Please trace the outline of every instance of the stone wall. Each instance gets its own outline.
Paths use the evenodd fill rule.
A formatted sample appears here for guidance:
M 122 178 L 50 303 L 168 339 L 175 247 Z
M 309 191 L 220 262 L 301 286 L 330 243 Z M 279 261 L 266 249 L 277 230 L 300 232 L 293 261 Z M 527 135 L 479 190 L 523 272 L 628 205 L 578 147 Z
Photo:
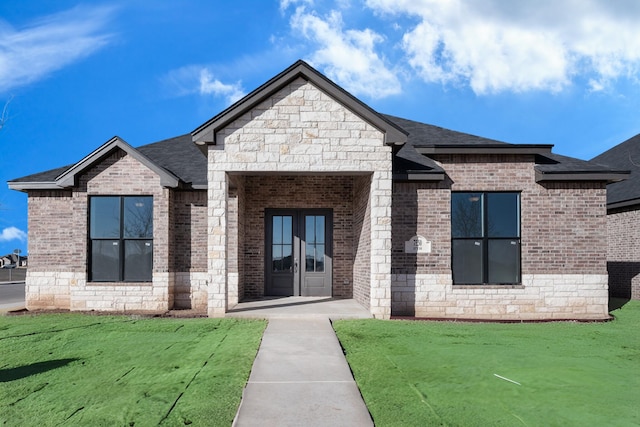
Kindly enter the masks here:
M 394 315 L 412 315 L 424 317 L 511 319 L 574 318 L 606 318 L 608 310 L 607 276 L 605 260 L 606 252 L 605 182 L 591 182 L 535 183 L 534 156 L 476 155 L 434 156 L 447 172 L 447 179 L 440 183 L 398 183 L 394 185 L 393 244 L 393 299 L 392 306 Z M 485 192 L 496 191 L 521 192 L 521 259 L 522 283 L 512 286 L 461 286 L 452 284 L 451 269 L 451 228 L 450 203 L 451 191 Z M 432 253 L 415 255 L 404 254 L 404 241 L 417 233 L 432 242 Z
M 609 276 L 609 286 L 611 295 L 617 297 L 640 300 L 640 211 L 636 205 L 632 207 L 619 209 L 610 211 L 607 217 L 607 227 L 608 241 L 607 260 Z
M 390 280 L 391 148 L 384 145 L 384 134 L 307 81 L 299 78 L 230 123 L 216 134 L 216 145 L 209 145 L 208 171 L 209 193 L 209 276 L 211 281 L 209 289 L 209 316 L 223 316 L 228 306 L 229 279 L 236 272 L 231 270 L 227 252 L 228 240 L 230 180 L 228 176 L 244 175 L 246 180 L 257 174 L 286 176 L 316 174 L 322 180 L 330 180 L 329 176 L 348 176 L 370 174 L 372 178 L 370 200 L 371 241 L 380 241 L 379 245 L 371 249 L 371 261 L 376 263 L 375 271 L 371 271 L 369 285 L 376 295 L 371 294 L 371 312 L 378 317 L 388 317 L 390 313 Z M 255 266 L 263 265 L 263 254 L 253 253 L 248 242 L 254 242 L 247 233 L 244 252 L 245 278 L 245 296 L 259 294 L 259 287 L 263 285 L 255 275 Z M 334 278 L 334 291 L 343 293 L 339 286 L 351 286 L 352 277 L 342 280 Z M 245 232 L 251 230 L 257 217 L 245 216 Z M 247 185 L 246 212 L 253 202 Z M 346 202 L 352 203 L 352 192 Z M 307 195 L 304 200 L 310 200 L 313 196 Z M 317 205 L 322 204 L 319 195 Z
M 526 320 L 544 320 L 606 319 L 608 310 L 606 292 L 607 275 L 597 274 L 523 274 L 521 286 L 452 286 L 451 274 L 392 274 L 394 295 L 411 293 L 415 295 L 415 308 L 412 313 L 405 305 L 399 305 L 394 301 L 394 315 L 402 316 L 407 315 L 423 318 L 444 319 Z

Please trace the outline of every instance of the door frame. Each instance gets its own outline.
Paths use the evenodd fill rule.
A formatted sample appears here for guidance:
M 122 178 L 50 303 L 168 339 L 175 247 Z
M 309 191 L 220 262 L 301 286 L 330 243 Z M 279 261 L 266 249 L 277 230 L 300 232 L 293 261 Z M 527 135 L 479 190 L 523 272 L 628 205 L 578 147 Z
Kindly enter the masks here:
M 271 244 L 273 234 L 272 225 L 272 220 L 273 216 L 288 215 L 293 217 L 292 222 L 293 246 L 292 255 L 294 259 L 293 268 L 293 277 L 292 296 L 300 296 L 304 293 L 301 285 L 303 281 L 303 277 L 305 273 L 305 260 L 302 260 L 302 242 L 304 237 L 305 229 L 304 219 L 306 215 L 323 215 L 325 219 L 325 272 L 328 276 L 329 286 L 329 296 L 333 295 L 333 288 L 332 284 L 333 276 L 333 209 L 329 208 L 265 208 L 264 215 L 265 226 L 264 233 L 264 296 L 278 296 L 271 293 L 272 270 L 270 261 L 272 248 Z

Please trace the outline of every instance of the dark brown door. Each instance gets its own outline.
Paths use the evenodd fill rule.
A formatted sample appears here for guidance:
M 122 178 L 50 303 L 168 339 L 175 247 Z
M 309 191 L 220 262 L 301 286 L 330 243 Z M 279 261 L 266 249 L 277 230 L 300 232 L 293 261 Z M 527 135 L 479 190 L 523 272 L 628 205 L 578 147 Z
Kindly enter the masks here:
M 266 221 L 265 276 L 266 280 L 265 289 L 265 295 L 282 296 L 331 296 L 332 284 L 332 210 L 308 210 L 288 209 L 286 210 L 267 210 L 265 217 Z

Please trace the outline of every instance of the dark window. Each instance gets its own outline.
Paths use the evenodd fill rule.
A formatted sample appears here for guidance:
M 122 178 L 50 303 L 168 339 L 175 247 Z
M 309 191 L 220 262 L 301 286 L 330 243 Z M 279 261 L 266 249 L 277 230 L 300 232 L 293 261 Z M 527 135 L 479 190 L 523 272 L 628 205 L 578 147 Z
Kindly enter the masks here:
M 324 272 L 325 243 L 325 215 L 305 215 L 305 272 Z
M 452 258 L 453 284 L 515 284 L 521 282 L 520 271 L 520 193 L 481 193 L 452 193 L 451 204 Z
M 90 281 L 97 282 L 147 282 L 152 280 L 153 242 L 153 198 L 149 196 L 95 196 L 90 198 L 89 230 L 90 244 Z
M 293 217 L 289 215 L 274 215 L 272 221 L 272 231 L 273 235 L 272 244 L 272 271 L 275 272 L 292 271 L 293 234 Z

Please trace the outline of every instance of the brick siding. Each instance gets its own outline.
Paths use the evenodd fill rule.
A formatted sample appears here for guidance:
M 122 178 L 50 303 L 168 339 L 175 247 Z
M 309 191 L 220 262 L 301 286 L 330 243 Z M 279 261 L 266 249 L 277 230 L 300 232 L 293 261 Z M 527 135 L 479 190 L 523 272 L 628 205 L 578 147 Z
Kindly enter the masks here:
M 617 297 L 640 300 L 640 211 L 637 206 L 611 211 L 607 217 L 607 227 L 608 241 L 607 260 L 609 276 L 609 286 L 611 295 Z
M 396 315 L 414 315 L 423 317 L 528 319 L 545 318 L 603 318 L 607 316 L 606 255 L 605 182 L 573 182 L 535 183 L 534 156 L 494 155 L 443 155 L 434 157 L 447 172 L 447 179 L 440 183 L 394 183 L 392 258 L 392 312 Z M 509 191 L 521 193 L 521 248 L 522 284 L 515 286 L 453 286 L 451 275 L 451 234 L 450 199 L 452 191 Z M 432 242 L 432 253 L 417 255 L 404 253 L 404 242 L 417 233 Z
M 371 246 L 370 197 L 369 199 L 371 177 L 356 177 L 354 180 L 353 197 L 354 213 L 353 211 L 354 247 L 355 251 L 353 269 L 353 298 L 365 307 L 370 307 L 371 288 L 370 284 L 371 270 Z
M 352 298 L 353 252 L 353 208 L 352 204 L 353 178 L 349 176 L 259 176 L 247 176 L 245 179 L 246 203 L 244 215 L 245 225 L 245 246 L 243 250 L 245 275 L 244 286 L 244 298 L 261 298 L 264 294 L 265 208 L 276 209 L 331 209 L 333 213 L 333 275 L 332 296 L 339 298 Z
M 206 310 L 207 304 L 206 279 L 207 263 L 207 191 L 201 190 L 199 191 L 179 191 L 171 192 L 171 207 L 172 216 L 170 222 L 170 243 L 171 247 L 170 256 L 171 271 L 175 273 L 174 308 Z
M 119 149 L 82 174 L 76 187 L 69 191 L 30 191 L 28 199 L 29 207 L 29 248 L 30 262 L 26 284 L 27 293 L 26 304 L 28 309 L 56 309 L 118 311 L 165 311 L 174 305 L 175 292 L 178 296 L 177 306 L 205 309 L 206 305 L 206 267 L 206 191 L 174 193 L 160 186 L 159 176 Z M 154 236 L 152 283 L 88 283 L 88 209 L 89 197 L 97 195 L 152 195 L 154 202 Z M 176 272 L 181 273 L 176 281 Z

